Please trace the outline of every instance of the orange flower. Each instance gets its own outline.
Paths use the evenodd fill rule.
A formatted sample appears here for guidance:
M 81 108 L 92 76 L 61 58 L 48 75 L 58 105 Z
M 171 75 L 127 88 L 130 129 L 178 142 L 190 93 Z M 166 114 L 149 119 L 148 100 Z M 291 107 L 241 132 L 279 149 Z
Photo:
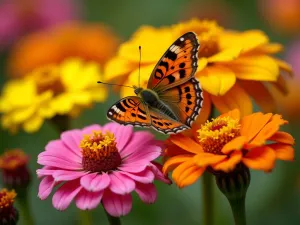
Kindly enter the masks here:
M 62 62 L 64 59 L 72 57 L 79 57 L 83 59 L 95 61 L 102 65 L 115 54 L 119 43 L 118 39 L 112 31 L 107 27 L 101 24 L 88 24 L 72 23 L 70 24 L 64 24 L 43 32 L 37 32 L 24 37 L 13 49 L 8 61 L 8 70 L 9 74 L 15 77 L 18 76 L 23 76 L 36 68 L 47 64 L 58 63 Z
M 240 120 L 240 112 L 236 109 L 220 116 L 210 122 L 208 121 L 189 137 L 182 134 L 173 135 L 168 139 L 165 154 L 168 158 L 163 167 L 164 174 L 174 169 L 172 176 L 176 184 L 182 188 L 195 182 L 203 173 L 207 169 L 214 172 L 220 171 L 229 172 L 233 170 L 238 164 L 242 163 L 249 168 L 269 172 L 274 168 L 276 159 L 293 161 L 294 157 L 294 150 L 292 146 L 294 144 L 294 140 L 292 136 L 285 132 L 279 131 L 280 126 L 288 122 L 282 119 L 280 115 L 270 113 L 266 114 L 259 112 L 244 117 Z

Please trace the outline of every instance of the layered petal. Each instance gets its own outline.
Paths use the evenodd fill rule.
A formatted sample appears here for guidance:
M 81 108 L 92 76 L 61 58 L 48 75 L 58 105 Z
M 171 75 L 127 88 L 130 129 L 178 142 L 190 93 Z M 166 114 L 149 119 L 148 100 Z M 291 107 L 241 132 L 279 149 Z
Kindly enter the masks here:
M 287 144 L 279 143 L 272 143 L 274 144 L 269 144 L 268 147 L 272 148 L 275 152 L 277 160 L 278 159 L 289 161 L 293 161 L 294 159 L 295 153 L 294 149 L 291 145 Z
M 99 205 L 103 195 L 103 191 L 97 192 L 90 192 L 84 189 L 82 189 L 77 195 L 75 199 L 76 205 L 79 209 L 84 210 L 89 210 L 94 209 Z
M 55 185 L 55 181 L 53 177 L 49 176 L 47 176 L 43 178 L 39 186 L 38 197 L 42 200 L 46 199 L 50 194 L 52 190 Z
M 92 192 L 97 192 L 101 191 L 105 189 L 109 186 L 110 182 L 110 176 L 106 173 L 98 174 L 100 173 L 91 173 L 81 177 L 80 182 L 80 183 L 87 191 Z
M 122 195 L 127 194 L 131 192 L 135 189 L 135 182 L 130 178 L 124 175 L 123 175 L 117 171 L 113 171 L 109 176 L 111 181 L 109 187 L 109 189 L 113 192 L 117 194 L 121 194 Z
M 241 162 L 242 158 L 242 152 L 240 151 L 235 151 L 230 154 L 229 158 L 226 159 L 212 166 L 213 169 L 216 170 L 221 170 L 228 173 L 229 172 L 235 169 L 236 165 Z
M 157 192 L 155 187 L 154 184 L 146 184 L 138 183 L 136 184 L 136 188 L 135 190 L 138 195 L 143 202 L 146 203 L 154 203 L 157 197 Z
M 106 211 L 111 215 L 115 217 L 118 217 L 123 216 L 129 213 L 132 207 L 132 198 L 130 194 L 120 195 L 114 193 L 109 191 L 106 191 L 104 194 L 102 199 L 103 205 Z

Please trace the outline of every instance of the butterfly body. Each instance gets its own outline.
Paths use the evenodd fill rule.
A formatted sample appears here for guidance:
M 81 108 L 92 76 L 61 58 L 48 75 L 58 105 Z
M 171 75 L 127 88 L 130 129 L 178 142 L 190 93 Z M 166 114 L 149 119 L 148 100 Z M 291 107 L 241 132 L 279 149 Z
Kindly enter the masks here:
M 130 124 L 136 126 L 151 127 L 160 132 L 167 134 L 177 133 L 190 128 L 193 123 L 200 112 L 203 100 L 202 91 L 199 82 L 194 76 L 197 69 L 199 43 L 194 32 L 188 32 L 175 41 L 166 52 L 157 64 L 152 73 L 148 82 L 147 88 L 143 88 L 134 86 L 134 91 L 137 96 L 129 96 L 122 99 L 112 106 L 107 113 L 107 118 L 125 125 Z

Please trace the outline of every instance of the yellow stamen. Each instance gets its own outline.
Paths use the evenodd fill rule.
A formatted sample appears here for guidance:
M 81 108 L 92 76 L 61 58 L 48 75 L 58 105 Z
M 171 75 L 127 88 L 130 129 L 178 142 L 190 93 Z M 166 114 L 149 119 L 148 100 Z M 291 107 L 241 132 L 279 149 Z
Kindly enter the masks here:
M 93 131 L 93 135 L 85 135 L 80 144 L 80 148 L 82 149 L 83 161 L 82 161 L 84 169 L 88 171 L 97 172 L 107 171 L 115 169 L 121 162 L 121 158 L 117 149 L 114 134 L 108 131 L 105 134 L 100 131 Z
M 240 132 L 240 125 L 238 121 L 230 117 L 221 117 L 223 118 L 218 118 L 214 119 L 210 122 L 208 121 L 197 131 L 199 135 L 198 137 L 199 141 L 199 142 L 202 146 L 205 152 L 207 152 L 217 154 L 222 154 L 221 150 L 223 146 L 234 138 L 240 135 L 239 130 Z
M 12 205 L 14 202 L 14 200 L 16 196 L 17 195 L 15 191 L 13 190 L 9 192 L 8 190 L 4 188 L 0 192 L 0 209 L 6 208 L 12 206 Z

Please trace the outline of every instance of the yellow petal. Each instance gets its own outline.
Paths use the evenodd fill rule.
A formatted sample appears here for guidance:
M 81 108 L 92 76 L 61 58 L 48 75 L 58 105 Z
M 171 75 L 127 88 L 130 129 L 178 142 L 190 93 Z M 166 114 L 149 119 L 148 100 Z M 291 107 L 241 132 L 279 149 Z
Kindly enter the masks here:
M 33 116 L 25 122 L 24 121 L 23 128 L 26 132 L 31 133 L 35 132 L 40 129 L 40 128 L 42 125 L 44 120 L 43 119 L 43 118 L 37 115 L 35 115 Z
M 236 84 L 223 96 L 216 96 L 212 95 L 211 97 L 212 101 L 215 106 L 221 113 L 225 113 L 231 110 L 235 109 L 239 109 L 242 116 L 250 114 L 252 111 L 252 103 L 250 98 L 245 91 Z
M 210 93 L 210 94 L 218 96 L 219 95 L 223 95 L 235 84 L 236 78 L 234 73 L 229 69 L 223 66 L 219 65 L 214 65 L 212 66 L 206 67 L 206 68 L 198 72 L 197 71 L 196 77 L 199 79 L 203 89 Z
M 231 61 L 237 58 L 240 54 L 242 50 L 242 48 L 240 47 L 233 47 L 225 49 L 218 53 L 208 58 L 208 62 L 212 63 L 215 62 L 226 62 Z
M 291 65 L 282 60 L 274 58 L 273 58 L 278 65 L 280 69 L 281 69 L 286 72 L 291 76 L 293 75 L 293 71 Z
M 279 67 L 273 58 L 270 57 L 265 55 L 246 55 L 248 56 L 243 56 L 227 64 L 239 79 L 251 80 L 266 81 L 276 81 L 279 75 Z
M 247 54 L 275 54 L 283 50 L 283 45 L 278 43 L 268 43 L 261 45 L 255 48 L 252 52 L 248 52 Z
M 244 90 L 254 99 L 256 104 L 265 112 L 271 112 L 275 111 L 276 105 L 276 104 L 273 97 L 270 92 L 267 88 L 263 83 L 258 81 L 244 80 L 240 80 L 239 83 Z

